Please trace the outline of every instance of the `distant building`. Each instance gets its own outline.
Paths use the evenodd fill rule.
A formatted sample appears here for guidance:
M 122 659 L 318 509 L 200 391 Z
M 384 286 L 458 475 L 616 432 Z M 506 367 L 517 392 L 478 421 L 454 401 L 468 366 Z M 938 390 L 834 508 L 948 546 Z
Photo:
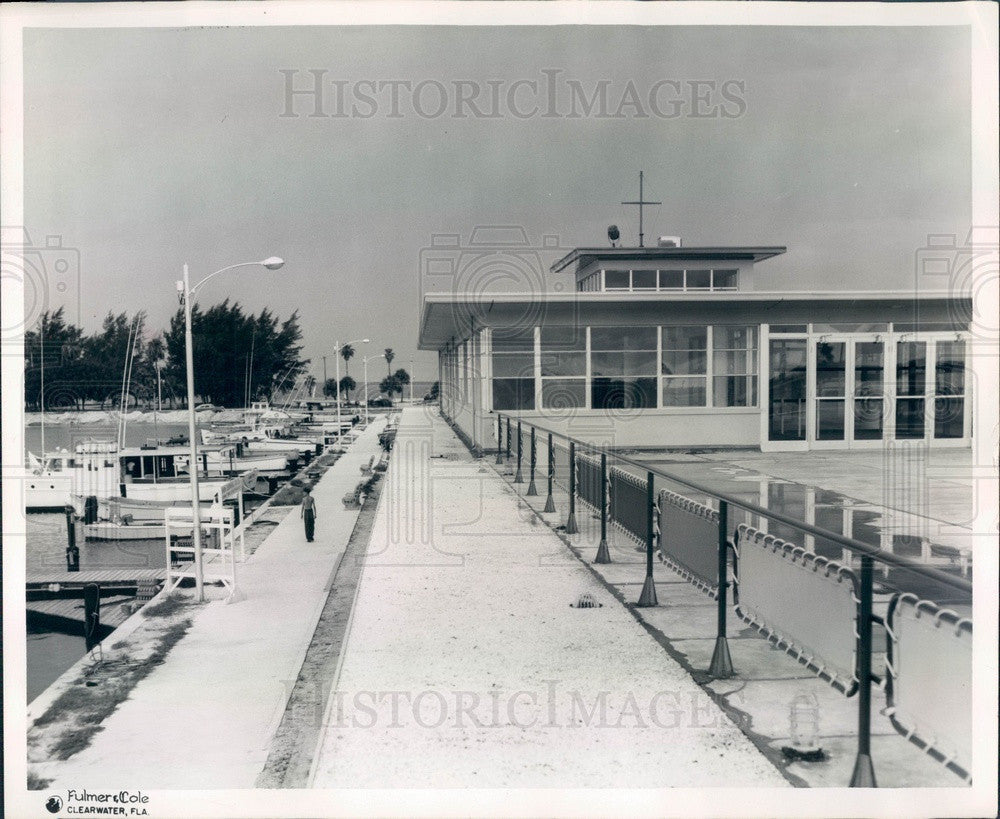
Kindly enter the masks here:
M 834 280 L 824 292 L 772 291 L 766 288 L 766 260 L 785 252 L 786 247 L 683 247 L 677 238 L 651 248 L 576 248 L 552 266 L 552 274 L 574 272 L 575 292 L 496 293 L 462 292 L 425 294 L 418 346 L 439 352 L 442 409 L 479 447 L 495 446 L 495 409 L 509 412 L 576 437 L 627 447 L 752 447 L 764 450 L 876 448 L 891 440 L 922 441 L 934 446 L 968 446 L 972 432 L 970 380 L 965 373 L 971 298 L 944 292 L 838 291 Z

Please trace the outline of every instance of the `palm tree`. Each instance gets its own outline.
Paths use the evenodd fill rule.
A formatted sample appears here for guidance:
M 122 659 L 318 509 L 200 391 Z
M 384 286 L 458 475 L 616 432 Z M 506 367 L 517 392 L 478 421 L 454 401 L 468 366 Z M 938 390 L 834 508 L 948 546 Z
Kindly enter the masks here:
M 340 353 L 344 360 L 345 361 L 346 375 L 349 375 L 349 360 L 356 354 L 354 349 L 350 344 L 346 344 L 341 348 Z
M 387 364 L 387 373 L 391 378 L 391 363 L 395 356 L 392 348 L 385 348 L 384 352 L 384 356 Z

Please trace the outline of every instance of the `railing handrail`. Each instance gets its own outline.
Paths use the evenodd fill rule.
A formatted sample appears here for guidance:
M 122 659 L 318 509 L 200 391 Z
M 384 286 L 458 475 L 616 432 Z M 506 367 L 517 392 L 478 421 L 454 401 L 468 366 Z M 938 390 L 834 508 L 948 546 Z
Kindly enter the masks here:
M 830 541 L 891 566 L 911 571 L 919 575 L 946 585 L 971 596 L 973 587 L 971 582 L 938 569 L 921 564 L 909 558 L 884 551 L 850 537 L 829 531 L 822 528 L 709 488 L 687 479 L 677 476 L 651 464 L 637 461 L 603 447 L 594 445 L 507 412 L 494 411 L 498 417 L 517 420 L 542 432 L 575 444 L 590 454 L 603 454 L 646 472 L 651 472 L 658 476 L 752 513 L 795 528 L 805 533 Z

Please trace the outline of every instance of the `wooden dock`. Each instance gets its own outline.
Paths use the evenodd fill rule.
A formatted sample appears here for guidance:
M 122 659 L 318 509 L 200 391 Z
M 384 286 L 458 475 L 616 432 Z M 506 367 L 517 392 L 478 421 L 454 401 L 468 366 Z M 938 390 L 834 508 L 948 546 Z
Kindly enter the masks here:
M 84 607 L 82 599 L 53 599 L 49 600 L 27 601 L 26 608 L 28 619 L 66 633 L 77 633 L 82 635 L 84 623 Z M 134 597 L 130 595 L 116 595 L 101 598 L 99 639 L 103 639 L 126 620 L 131 614 L 123 605 L 133 601 Z
M 26 577 L 26 591 L 53 591 L 53 586 L 58 586 L 61 591 L 81 589 L 91 583 L 99 585 L 102 589 L 135 587 L 141 581 L 165 582 L 166 576 L 166 568 L 153 569 L 145 568 L 116 568 L 75 572 L 46 570 L 42 571 L 28 571 Z

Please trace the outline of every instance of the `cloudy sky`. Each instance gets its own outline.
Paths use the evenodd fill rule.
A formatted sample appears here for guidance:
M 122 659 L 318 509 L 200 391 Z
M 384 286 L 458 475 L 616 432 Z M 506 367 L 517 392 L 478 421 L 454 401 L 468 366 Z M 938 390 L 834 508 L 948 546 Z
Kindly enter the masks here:
M 636 198 L 638 170 L 646 171 L 646 196 L 664 203 L 647 211 L 646 235 L 679 234 L 687 244 L 783 244 L 789 252 L 761 267 L 767 289 L 912 288 L 914 254 L 929 233 L 966 233 L 970 223 L 970 72 L 966 28 L 566 27 L 320 27 L 28 30 L 24 42 L 25 224 L 36 246 L 54 234 L 80 253 L 80 321 L 92 330 L 107 311 L 147 309 L 153 326 L 164 326 L 177 304 L 174 283 L 187 261 L 194 280 L 227 264 L 280 254 L 288 263 L 278 274 L 246 270 L 213 280 L 198 295 L 203 304 L 230 296 L 255 311 L 266 305 L 285 317 L 297 308 L 316 375 L 336 341 L 371 336 L 373 353 L 391 345 L 405 368 L 415 350 L 421 286 L 421 251 L 436 233 L 468 235 L 477 225 L 522 225 L 531 247 L 553 234 L 562 248 L 604 244 L 607 225 L 620 224 L 625 244 L 637 243 L 637 214 L 618 203 Z M 417 353 L 418 379 L 436 377 L 435 357 Z M 319 77 L 322 95 L 286 97 L 287 88 L 309 89 Z

